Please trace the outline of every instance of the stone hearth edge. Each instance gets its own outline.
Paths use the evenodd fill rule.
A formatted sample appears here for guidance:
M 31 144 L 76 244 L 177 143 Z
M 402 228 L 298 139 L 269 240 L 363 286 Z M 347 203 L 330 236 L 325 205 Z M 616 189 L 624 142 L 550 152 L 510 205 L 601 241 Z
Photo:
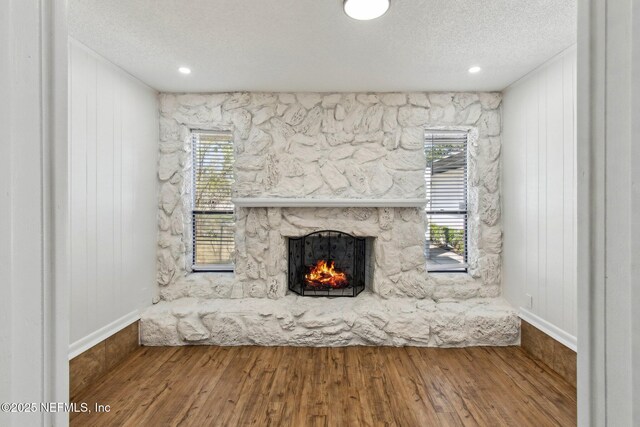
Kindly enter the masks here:
M 215 299 L 180 298 L 173 301 L 162 301 L 148 309 L 142 317 L 140 325 L 141 344 L 148 346 L 211 345 L 312 346 L 316 347 L 362 345 L 441 347 L 489 346 L 515 345 L 519 343 L 520 321 L 515 311 L 502 298 L 480 298 L 464 300 L 445 299 L 436 301 L 429 299 L 383 298 L 370 292 L 365 292 L 354 298 L 316 298 L 291 295 L 275 300 L 261 298 Z

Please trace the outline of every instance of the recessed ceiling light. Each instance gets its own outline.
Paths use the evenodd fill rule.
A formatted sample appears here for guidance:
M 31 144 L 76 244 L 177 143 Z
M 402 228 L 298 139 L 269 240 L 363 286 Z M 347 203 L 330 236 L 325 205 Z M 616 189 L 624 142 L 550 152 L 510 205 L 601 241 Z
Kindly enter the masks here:
M 177 70 L 181 73 L 186 75 L 191 73 L 191 69 L 187 67 L 181 67 Z
M 345 13 L 350 17 L 357 20 L 369 20 L 377 18 L 383 15 L 389 8 L 390 4 L 390 0 L 345 0 L 343 5 Z
M 481 68 L 478 66 L 471 66 L 473 67 L 469 68 L 468 72 L 473 74 L 477 73 L 481 71 Z

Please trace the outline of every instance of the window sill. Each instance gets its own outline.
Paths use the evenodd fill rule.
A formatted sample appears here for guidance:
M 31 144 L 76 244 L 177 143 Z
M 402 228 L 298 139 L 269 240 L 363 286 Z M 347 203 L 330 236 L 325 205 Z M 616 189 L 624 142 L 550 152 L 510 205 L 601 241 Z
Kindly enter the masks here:
M 197 266 L 192 266 L 190 270 L 194 273 L 234 273 L 234 265 L 199 265 Z
M 427 273 L 457 273 L 468 274 L 468 264 L 461 264 L 463 265 L 458 265 L 454 267 L 452 266 L 443 265 L 431 266 L 427 265 L 426 267 Z

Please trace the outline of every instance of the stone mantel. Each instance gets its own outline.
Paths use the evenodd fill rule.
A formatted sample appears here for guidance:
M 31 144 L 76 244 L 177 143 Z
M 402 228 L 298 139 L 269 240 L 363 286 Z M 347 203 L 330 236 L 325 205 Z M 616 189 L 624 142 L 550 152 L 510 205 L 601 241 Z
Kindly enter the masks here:
M 232 200 L 236 207 L 293 207 L 302 208 L 306 207 L 313 208 L 352 208 L 359 207 L 376 208 L 383 207 L 406 208 L 423 208 L 426 204 L 426 199 L 415 198 L 401 199 L 377 199 L 371 198 L 367 199 L 325 198 L 236 198 Z

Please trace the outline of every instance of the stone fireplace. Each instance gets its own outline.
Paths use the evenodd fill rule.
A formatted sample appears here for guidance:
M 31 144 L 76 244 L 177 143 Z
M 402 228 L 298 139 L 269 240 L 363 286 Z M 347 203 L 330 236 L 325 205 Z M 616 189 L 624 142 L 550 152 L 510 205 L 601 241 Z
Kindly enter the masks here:
M 158 301 L 141 319 L 141 341 L 147 345 L 219 344 L 300 345 L 349 345 L 364 344 L 444 346 L 512 344 L 518 340 L 518 320 L 514 311 L 500 299 L 502 233 L 500 223 L 499 171 L 500 161 L 500 93 L 389 93 L 383 94 L 245 93 L 160 95 L 161 113 L 158 278 Z M 189 134 L 193 130 L 225 130 L 233 134 L 235 150 L 235 269 L 233 273 L 200 273 L 191 271 L 190 158 Z M 428 127 L 468 131 L 469 273 L 427 274 L 425 266 L 425 180 L 424 132 Z M 314 246 L 313 236 L 321 236 L 324 230 L 336 230 L 352 237 L 353 248 L 364 253 L 364 265 L 337 255 L 320 244 L 306 253 L 305 245 Z M 305 279 L 321 260 L 335 274 L 344 273 L 346 280 L 329 287 L 317 278 Z M 358 298 L 328 298 L 344 293 Z M 301 256 L 292 267 L 291 253 Z

